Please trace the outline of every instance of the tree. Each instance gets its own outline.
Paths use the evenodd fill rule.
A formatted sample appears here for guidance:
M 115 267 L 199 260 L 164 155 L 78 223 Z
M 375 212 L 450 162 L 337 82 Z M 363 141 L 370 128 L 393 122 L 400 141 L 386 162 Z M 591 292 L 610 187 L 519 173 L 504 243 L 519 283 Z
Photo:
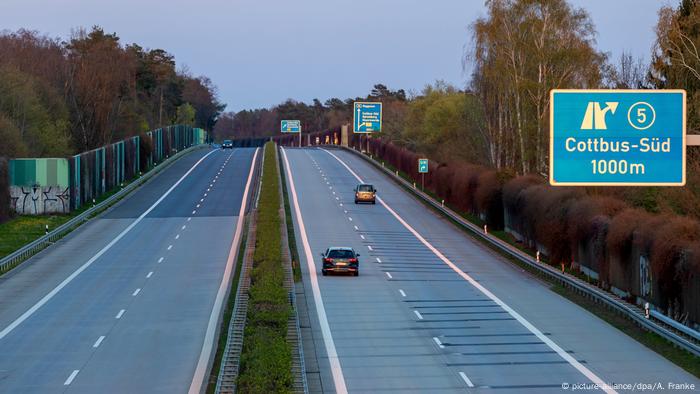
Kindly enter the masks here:
M 189 125 L 194 125 L 196 113 L 194 107 L 188 103 L 185 103 L 177 108 L 177 116 L 175 122 L 176 124 Z
M 466 58 L 475 62 L 472 86 L 482 101 L 486 117 L 486 129 L 485 133 L 491 163 L 498 168 L 511 167 L 522 173 L 546 171 L 546 165 L 549 101 L 549 90 L 557 88 L 591 88 L 601 85 L 601 69 L 606 57 L 594 49 L 595 30 L 587 13 L 581 9 L 574 9 L 564 0 L 491 0 L 487 2 L 488 16 L 477 20 L 472 27 L 474 42 L 473 52 Z
M 657 37 L 653 51 L 650 78 L 653 85 L 658 88 L 682 88 L 687 91 L 688 115 L 687 120 L 689 129 L 697 129 L 700 125 L 700 11 L 695 1 L 684 0 L 676 10 L 670 7 L 662 7 L 659 12 L 659 18 L 656 28 Z

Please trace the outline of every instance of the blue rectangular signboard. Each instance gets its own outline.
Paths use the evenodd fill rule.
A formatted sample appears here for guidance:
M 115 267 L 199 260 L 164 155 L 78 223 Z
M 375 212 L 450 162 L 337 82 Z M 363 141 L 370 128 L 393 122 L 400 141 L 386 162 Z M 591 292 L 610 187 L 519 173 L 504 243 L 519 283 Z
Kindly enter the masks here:
M 562 186 L 584 185 L 615 186 L 683 186 L 686 180 L 685 171 L 686 145 L 685 136 L 686 96 L 684 90 L 552 90 L 550 99 L 550 184 Z
M 282 120 L 281 123 L 281 132 L 284 133 L 300 133 L 301 131 L 301 125 L 299 120 Z
M 419 173 L 428 173 L 428 159 L 419 159 L 418 165 L 418 169 Z
M 353 121 L 353 131 L 356 133 L 368 133 L 381 131 L 382 117 L 382 102 L 354 102 Z

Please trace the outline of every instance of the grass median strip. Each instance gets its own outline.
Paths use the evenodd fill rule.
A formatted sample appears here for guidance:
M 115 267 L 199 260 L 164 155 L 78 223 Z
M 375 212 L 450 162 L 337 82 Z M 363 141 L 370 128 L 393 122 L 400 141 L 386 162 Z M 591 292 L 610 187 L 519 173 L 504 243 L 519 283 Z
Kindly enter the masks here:
M 255 250 L 251 275 L 250 297 L 237 388 L 239 392 L 248 393 L 271 392 L 291 392 L 293 386 L 291 346 L 286 342 L 287 322 L 292 311 L 287 292 L 284 287 L 284 269 L 282 264 L 279 208 L 280 204 L 279 181 L 279 170 L 276 158 L 276 149 L 274 143 L 267 143 L 265 147 L 265 157 L 261 191 L 259 199 Z

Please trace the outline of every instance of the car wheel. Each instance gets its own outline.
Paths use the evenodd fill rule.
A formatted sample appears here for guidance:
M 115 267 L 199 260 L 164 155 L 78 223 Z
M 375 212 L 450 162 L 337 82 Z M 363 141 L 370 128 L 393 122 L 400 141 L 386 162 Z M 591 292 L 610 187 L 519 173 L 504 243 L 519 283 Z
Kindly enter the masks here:
M 354 272 L 353 275 L 354 276 L 356 277 L 359 276 L 359 270 L 358 270 Z
M 374 206 L 376 203 L 376 201 L 373 200 L 372 203 Z
M 358 200 L 355 200 L 354 203 L 357 204 L 358 204 Z

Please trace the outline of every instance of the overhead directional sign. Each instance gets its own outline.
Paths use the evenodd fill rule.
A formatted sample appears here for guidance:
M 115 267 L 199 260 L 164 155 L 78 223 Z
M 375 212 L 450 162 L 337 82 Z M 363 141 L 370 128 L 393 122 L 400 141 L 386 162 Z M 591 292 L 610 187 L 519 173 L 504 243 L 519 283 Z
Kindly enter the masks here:
M 300 120 L 282 120 L 281 123 L 281 132 L 284 133 L 301 133 L 301 127 Z
M 552 90 L 550 100 L 550 181 L 551 185 L 648 186 L 681 186 L 685 184 L 686 134 L 686 95 L 684 90 Z
M 419 159 L 418 162 L 418 172 L 421 173 L 428 173 L 428 159 Z
M 381 131 L 382 119 L 382 102 L 355 102 L 354 104 L 353 119 L 354 117 L 353 126 L 353 131 L 356 133 L 368 133 Z

